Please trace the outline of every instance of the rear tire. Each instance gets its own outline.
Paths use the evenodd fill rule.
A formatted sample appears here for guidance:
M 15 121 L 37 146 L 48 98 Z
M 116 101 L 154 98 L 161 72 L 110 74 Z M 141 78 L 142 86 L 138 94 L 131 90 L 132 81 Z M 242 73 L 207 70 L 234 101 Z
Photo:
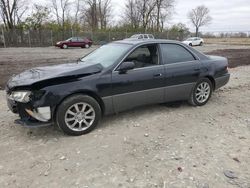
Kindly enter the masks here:
M 210 98 L 213 90 L 213 87 L 211 81 L 207 78 L 201 78 L 196 84 L 192 91 L 189 101 L 188 101 L 191 105 L 196 106 L 202 106 L 206 104 Z
M 203 41 L 202 43 L 201 41 L 199 46 L 203 46 Z
M 193 46 L 191 42 L 189 45 L 189 46 Z
M 85 48 L 89 48 L 91 46 L 89 44 L 85 44 Z
M 69 135 L 77 136 L 82 135 L 88 133 L 94 129 L 97 125 L 99 121 L 101 118 L 101 110 L 100 106 L 97 101 L 93 98 L 87 95 L 82 95 L 78 94 L 70 97 L 64 100 L 59 106 L 56 113 L 56 122 L 59 128 L 65 133 Z

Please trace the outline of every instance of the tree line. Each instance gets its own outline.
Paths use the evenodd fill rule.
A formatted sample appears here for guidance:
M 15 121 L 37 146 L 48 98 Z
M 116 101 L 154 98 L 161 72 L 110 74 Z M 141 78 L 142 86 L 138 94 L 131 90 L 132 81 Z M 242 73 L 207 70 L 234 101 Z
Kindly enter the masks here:
M 93 31 L 106 30 L 136 32 L 163 32 L 166 28 L 166 23 L 168 23 L 174 13 L 175 0 L 127 0 L 119 16 L 120 18 L 118 23 L 113 23 L 114 11 L 112 0 L 48 0 L 43 4 L 39 4 L 33 3 L 27 0 L 0 0 L 0 20 L 5 28 L 6 30 L 19 29 L 28 29 L 32 30 L 47 29 L 51 29 L 55 31 L 60 31 L 64 34 L 65 30 L 86 30 Z M 199 32 L 199 28 L 210 23 L 212 18 L 210 17 L 208 8 L 204 6 L 199 6 L 189 11 L 187 17 L 194 26 L 196 31 L 197 36 Z M 172 26 L 171 30 L 180 30 L 184 32 L 188 32 L 188 28 L 184 24 L 180 23 Z

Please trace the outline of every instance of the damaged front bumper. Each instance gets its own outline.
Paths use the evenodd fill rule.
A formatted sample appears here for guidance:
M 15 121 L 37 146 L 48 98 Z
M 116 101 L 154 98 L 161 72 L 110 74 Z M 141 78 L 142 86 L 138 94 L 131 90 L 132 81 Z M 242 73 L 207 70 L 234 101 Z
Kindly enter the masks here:
M 53 124 L 52 122 L 51 109 L 49 106 L 35 108 L 28 104 L 20 103 L 12 100 L 8 98 L 7 102 L 10 110 L 15 113 L 18 113 L 20 117 L 20 119 L 15 120 L 15 123 L 26 127 L 40 127 L 49 126 Z
M 34 128 L 43 127 L 51 126 L 53 124 L 50 122 L 46 122 L 32 121 L 29 119 L 18 119 L 14 121 L 16 125 L 17 124 L 20 125 L 24 127 Z
M 25 110 L 27 113 L 28 114 L 35 119 L 42 122 L 48 122 L 51 118 L 51 112 L 50 107 L 39 107 L 36 109 L 31 110 L 29 109 L 25 109 Z

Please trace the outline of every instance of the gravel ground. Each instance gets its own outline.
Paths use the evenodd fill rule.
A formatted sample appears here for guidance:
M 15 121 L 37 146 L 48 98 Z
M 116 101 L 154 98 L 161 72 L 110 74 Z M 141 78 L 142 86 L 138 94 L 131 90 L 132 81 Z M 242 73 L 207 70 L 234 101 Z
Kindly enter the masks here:
M 0 187 L 86 187 L 90 188 L 135 187 L 185 188 L 189 187 L 206 188 L 212 187 L 225 188 L 241 187 L 242 188 L 250 188 L 250 117 L 249 113 L 250 105 L 250 66 L 242 66 L 230 70 L 232 77 L 229 84 L 225 87 L 215 92 L 208 104 L 202 107 L 192 107 L 185 103 L 155 105 L 136 109 L 116 115 L 104 117 L 97 129 L 86 135 L 78 137 L 68 137 L 54 127 L 48 127 L 33 129 L 24 128 L 16 125 L 12 121 L 18 117 L 7 110 L 4 91 L 0 91 L 0 152 Z M 81 52 L 82 48 L 78 50 L 58 50 L 61 56 L 67 57 L 69 53 L 71 57 L 75 57 L 73 53 Z M 54 50 L 48 50 L 46 57 L 54 57 Z M 36 47 L 37 57 L 45 58 L 43 55 L 38 56 L 40 50 Z M 20 52 L 15 58 L 22 56 Z

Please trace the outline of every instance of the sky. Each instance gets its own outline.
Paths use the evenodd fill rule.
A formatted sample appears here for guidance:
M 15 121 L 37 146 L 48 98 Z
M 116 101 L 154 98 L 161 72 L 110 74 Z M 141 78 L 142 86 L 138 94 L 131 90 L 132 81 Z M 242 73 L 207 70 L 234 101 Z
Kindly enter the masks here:
M 193 27 L 192 26 L 187 18 L 187 15 L 190 10 L 200 5 L 204 5 L 210 9 L 210 14 L 213 19 L 210 25 L 201 28 L 201 32 L 222 32 L 235 31 L 235 32 L 239 31 L 250 32 L 250 0 L 190 0 L 176 0 L 175 5 L 175 10 L 171 20 L 170 19 L 169 25 L 181 22 L 185 24 L 193 31 Z M 121 15 L 126 0 L 112 0 L 114 7 L 113 6 L 115 20 L 119 20 L 119 15 Z

